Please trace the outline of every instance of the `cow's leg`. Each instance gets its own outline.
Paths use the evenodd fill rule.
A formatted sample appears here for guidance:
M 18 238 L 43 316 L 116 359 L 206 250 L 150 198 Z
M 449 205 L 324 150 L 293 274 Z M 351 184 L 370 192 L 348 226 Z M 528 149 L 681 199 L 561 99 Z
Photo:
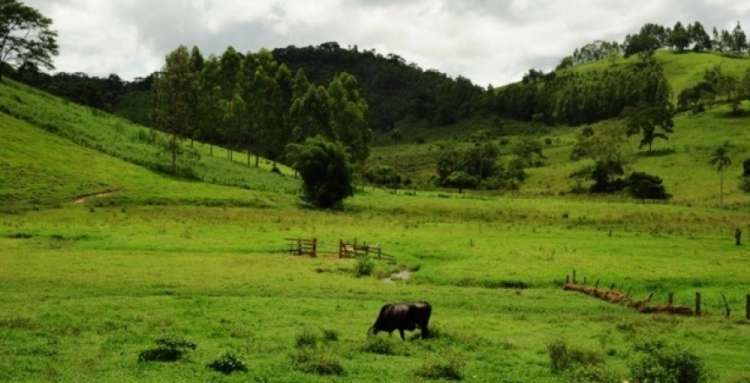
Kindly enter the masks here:
M 405 339 L 404 331 L 403 329 L 399 329 L 400 336 L 403 342 Z
M 422 325 L 420 329 L 421 329 L 421 335 L 422 339 L 425 339 L 429 337 L 429 330 L 427 326 L 428 325 Z

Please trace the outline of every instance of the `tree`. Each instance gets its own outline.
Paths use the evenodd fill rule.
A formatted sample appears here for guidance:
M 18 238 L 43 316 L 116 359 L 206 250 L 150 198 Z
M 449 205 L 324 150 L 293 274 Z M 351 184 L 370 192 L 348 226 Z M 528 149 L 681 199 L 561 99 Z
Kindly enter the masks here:
M 36 67 L 44 67 L 48 69 L 54 69 L 52 57 L 58 55 L 57 32 L 51 29 L 52 20 L 42 15 L 39 11 L 16 0 L 0 0 L 0 82 L 3 78 L 3 71 L 6 65 L 13 67 L 25 64 L 32 64 Z
M 402 178 L 394 168 L 390 166 L 380 165 L 369 168 L 365 174 L 365 179 L 369 182 L 373 184 L 394 189 L 395 190 L 399 188 L 403 182 Z
M 372 133 L 367 123 L 366 117 L 369 107 L 365 99 L 360 95 L 359 88 L 356 78 L 348 73 L 342 72 L 337 75 L 329 85 L 328 91 L 330 106 L 330 123 L 333 134 L 332 138 L 341 142 L 348 148 L 354 161 L 360 163 L 365 161 L 369 155 L 369 144 L 372 138 Z
M 403 135 L 400 130 L 399 128 L 395 128 L 390 132 L 390 136 L 391 140 L 396 144 L 399 144 L 402 139 L 403 139 Z
M 700 52 L 710 50 L 714 47 L 713 46 L 711 38 L 705 30 L 703 26 L 700 22 L 697 21 L 693 25 L 688 26 L 688 32 L 690 36 L 690 39 L 693 44 L 693 51 Z
M 628 190 L 633 197 L 644 199 L 668 199 L 671 197 L 666 191 L 663 185 L 663 181 L 660 177 L 640 172 L 635 172 L 629 175 L 626 181 Z
M 157 77 L 155 83 L 154 93 L 156 124 L 162 130 L 170 134 L 169 150 L 171 154 L 171 170 L 173 174 L 177 174 L 176 161 L 180 150 L 179 141 L 192 130 L 191 127 L 194 122 L 194 98 L 196 93 L 194 80 L 195 76 L 190 66 L 190 55 L 186 47 L 181 46 L 166 57 L 166 63 L 161 72 Z
M 204 64 L 198 80 L 197 90 L 198 94 L 198 105 L 196 123 L 196 135 L 198 139 L 203 140 L 210 144 L 210 154 L 213 155 L 213 143 L 221 141 L 221 136 L 217 126 L 223 117 L 222 104 L 221 89 L 219 85 L 220 67 L 219 60 L 215 57 L 210 57 Z
M 339 206 L 344 199 L 353 195 L 352 178 L 352 171 L 346 150 L 341 143 L 330 141 L 320 135 L 305 140 L 303 144 L 290 144 L 287 148 L 288 156 L 292 165 L 300 174 L 304 182 L 302 199 L 315 206 L 323 208 L 333 208 Z
M 744 51 L 748 48 L 746 36 L 739 22 L 738 22 L 736 26 L 732 32 L 731 39 L 731 48 L 732 52 L 736 55 L 740 55 L 744 53 Z
M 674 46 L 679 52 L 683 52 L 690 44 L 690 36 L 688 32 L 684 27 L 681 22 L 678 21 L 673 28 L 669 36 L 669 41 L 670 45 Z
M 543 146 L 540 141 L 526 136 L 513 147 L 512 152 L 525 166 L 535 166 L 540 164 L 545 157 L 543 154 Z
M 445 182 L 445 186 L 453 187 L 458 189 L 459 193 L 462 193 L 463 189 L 470 188 L 475 188 L 479 184 L 479 180 L 475 177 L 463 171 L 454 171 L 446 178 Z
M 718 147 L 712 152 L 709 164 L 716 168 L 720 175 L 720 206 L 723 206 L 724 175 L 725 169 L 730 166 L 732 162 L 729 156 L 730 148 L 729 142 L 725 142 L 724 144 Z

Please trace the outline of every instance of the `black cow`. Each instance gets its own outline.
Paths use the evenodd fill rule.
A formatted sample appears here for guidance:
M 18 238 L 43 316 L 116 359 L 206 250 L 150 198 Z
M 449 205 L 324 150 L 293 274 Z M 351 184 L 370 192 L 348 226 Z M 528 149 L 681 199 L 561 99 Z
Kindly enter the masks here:
M 404 330 L 413 331 L 419 326 L 422 338 L 426 338 L 429 334 L 428 325 L 431 313 L 431 305 L 426 302 L 403 302 L 405 303 L 387 304 L 381 308 L 378 318 L 368 332 L 377 335 L 378 332 L 383 331 L 390 333 L 398 329 L 402 340 L 404 340 Z

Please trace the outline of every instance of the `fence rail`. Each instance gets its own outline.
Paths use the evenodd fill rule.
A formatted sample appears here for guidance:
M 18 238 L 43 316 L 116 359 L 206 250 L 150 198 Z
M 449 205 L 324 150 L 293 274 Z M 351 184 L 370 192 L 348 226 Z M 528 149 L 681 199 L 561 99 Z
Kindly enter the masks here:
M 288 246 L 288 251 L 291 255 L 300 256 L 304 256 L 317 257 L 318 249 L 318 245 L 317 238 L 308 239 L 294 238 L 288 238 L 286 239 Z

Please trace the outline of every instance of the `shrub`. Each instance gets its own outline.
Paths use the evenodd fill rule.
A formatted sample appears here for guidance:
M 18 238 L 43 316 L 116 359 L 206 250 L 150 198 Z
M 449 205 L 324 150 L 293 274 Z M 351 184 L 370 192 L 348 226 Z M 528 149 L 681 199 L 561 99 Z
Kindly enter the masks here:
M 297 334 L 295 339 L 295 343 L 297 348 L 314 348 L 317 344 L 319 339 L 317 334 L 309 330 L 305 330 L 302 332 Z
M 244 361 L 239 358 L 238 356 L 231 352 L 226 352 L 222 354 L 218 358 L 206 366 L 218 372 L 226 374 L 230 374 L 234 372 L 243 372 L 247 371 L 247 367 Z
M 353 195 L 352 176 L 352 170 L 346 150 L 339 142 L 331 142 L 320 136 L 312 138 L 308 138 L 303 144 L 290 144 L 287 149 L 294 168 L 298 170 L 304 182 L 303 191 L 303 199 L 312 205 L 323 208 L 331 208 L 339 206 L 342 200 Z
M 373 261 L 369 257 L 365 256 L 360 256 L 362 257 L 358 257 L 357 262 L 355 266 L 355 273 L 357 277 L 363 277 L 372 275 L 375 266 Z
M 750 177 L 743 177 L 743 179 L 740 186 L 743 191 L 750 193 Z
M 292 356 L 292 361 L 295 367 L 302 372 L 318 374 L 319 375 L 341 375 L 344 373 L 344 369 L 340 362 L 332 356 L 325 353 L 319 352 L 313 349 L 305 349 L 297 352 Z
M 550 367 L 553 372 L 558 373 L 565 371 L 573 367 L 577 367 L 581 366 L 587 368 L 603 363 L 603 358 L 596 352 L 589 350 L 577 348 L 571 348 L 563 341 L 559 340 L 548 344 L 547 349 L 550 360 Z
M 371 353 L 379 354 L 384 355 L 392 355 L 396 354 L 395 350 L 396 346 L 392 340 L 384 337 L 377 337 L 373 336 L 368 338 L 367 341 L 363 347 L 363 351 Z
M 700 358 L 691 352 L 673 345 L 668 345 L 658 340 L 637 344 L 634 348 L 639 355 L 631 363 L 630 369 L 633 380 L 643 382 L 664 382 L 697 383 L 712 381 L 713 378 Z
M 518 142 L 513 148 L 512 152 L 516 157 L 522 161 L 525 166 L 531 166 L 540 165 L 545 157 L 543 154 L 543 146 L 539 141 L 532 138 L 527 137 Z
M 395 189 L 399 188 L 402 183 L 402 178 L 395 169 L 389 166 L 379 165 L 368 169 L 365 175 L 365 179 L 372 184 Z
M 477 178 L 465 172 L 461 171 L 454 171 L 444 180 L 444 185 L 450 187 L 454 187 L 458 189 L 460 194 L 466 188 L 474 188 L 478 185 L 479 181 Z
M 668 199 L 671 197 L 666 191 L 662 183 L 662 179 L 659 177 L 640 172 L 635 172 L 630 175 L 626 181 L 628 190 L 633 197 L 644 199 Z
M 198 347 L 195 343 L 179 338 L 160 338 L 154 342 L 158 345 L 155 348 L 146 350 L 140 353 L 138 358 L 139 362 L 148 362 L 152 361 L 167 362 L 173 362 L 182 359 L 182 357 L 190 351 L 194 350 Z
M 578 366 L 567 374 L 567 380 L 571 382 L 577 382 L 584 383 L 582 382 L 601 383 L 620 383 L 625 380 L 615 372 L 606 366 L 602 365 L 603 366 Z
M 457 355 L 453 354 L 450 354 L 442 360 L 433 360 L 425 362 L 417 371 L 416 374 L 421 377 L 431 379 L 437 379 L 460 380 L 463 378 L 462 370 L 465 364 L 463 360 Z
M 544 143 L 545 141 L 545 145 L 549 146 L 552 145 L 553 142 L 552 138 L 545 138 Z
M 426 143 L 426 139 L 423 137 L 417 137 L 415 141 L 418 145 L 424 144 Z
M 329 329 L 324 329 L 323 332 L 323 338 L 324 340 L 333 342 L 338 341 L 339 337 L 339 333 L 335 330 Z
M 750 159 L 747 159 L 743 161 L 743 177 L 750 177 Z

